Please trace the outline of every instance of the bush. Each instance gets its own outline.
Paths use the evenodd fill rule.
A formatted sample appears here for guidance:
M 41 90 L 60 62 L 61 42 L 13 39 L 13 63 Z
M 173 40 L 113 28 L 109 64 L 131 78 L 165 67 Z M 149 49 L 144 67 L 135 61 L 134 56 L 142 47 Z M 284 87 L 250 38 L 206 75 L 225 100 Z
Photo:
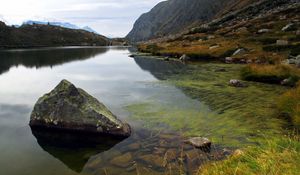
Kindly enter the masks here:
M 275 84 L 279 84 L 285 79 L 290 79 L 289 84 L 290 85 L 292 86 L 296 85 L 296 84 L 300 77 L 300 72 L 298 69 L 288 65 L 249 65 L 241 70 L 241 75 L 244 80 L 251 81 L 261 82 Z
M 291 50 L 290 54 L 294 56 L 300 55 L 300 44 L 293 46 Z
M 214 32 L 219 28 L 215 26 L 210 26 L 208 27 L 200 27 L 194 28 L 188 32 L 188 34 L 192 34 L 203 33 L 212 33 Z
M 194 61 L 199 60 L 212 60 L 216 58 L 210 55 L 211 54 L 201 53 L 189 53 L 186 55 L 192 59 L 190 60 L 196 60 Z
M 256 40 L 264 45 L 272 44 L 276 43 L 277 39 L 278 38 L 266 37 L 263 37 L 259 38 Z
M 226 51 L 222 54 L 219 56 L 222 58 L 224 58 L 232 56 L 237 49 L 233 48 L 235 49 L 230 49 Z
M 151 54 L 159 56 L 161 55 L 160 52 L 163 48 L 162 48 L 155 44 L 152 44 L 148 45 L 144 46 L 146 45 L 139 45 L 138 47 L 138 51 L 141 52 L 151 53 Z
M 277 45 L 272 45 L 264 46 L 263 49 L 265 51 L 271 52 L 275 52 L 290 51 L 290 54 L 294 56 L 296 56 L 300 54 L 300 44 L 295 44 L 297 45 L 287 45 L 283 46 Z

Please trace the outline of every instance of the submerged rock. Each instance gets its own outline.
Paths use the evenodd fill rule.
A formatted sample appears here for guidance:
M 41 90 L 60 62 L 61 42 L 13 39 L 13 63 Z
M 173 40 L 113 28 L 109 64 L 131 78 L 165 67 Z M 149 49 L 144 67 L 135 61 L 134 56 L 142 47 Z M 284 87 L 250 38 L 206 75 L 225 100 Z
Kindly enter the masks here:
M 129 167 L 132 163 L 132 158 L 133 158 L 131 154 L 132 153 L 128 153 L 121 155 L 112 159 L 110 163 L 118 167 L 125 168 Z
M 153 166 L 157 168 L 165 167 L 166 163 L 164 160 L 164 157 L 158 155 L 148 154 L 147 155 L 143 155 L 139 157 L 139 160 L 143 162 L 147 165 Z
M 93 97 L 83 90 L 75 87 L 74 85 L 66 80 L 62 80 L 55 88 L 54 90 L 40 98 L 35 105 L 31 115 L 30 124 L 31 127 L 38 127 L 47 129 L 60 130 L 83 132 L 98 134 L 111 135 L 118 136 L 127 137 L 131 134 L 131 130 L 129 125 L 122 122 L 113 114 L 101 103 L 97 99 Z
M 191 144 L 193 146 L 197 148 L 201 148 L 210 149 L 212 143 L 209 139 L 202 137 L 193 137 L 195 138 L 191 138 L 185 141 L 187 144 Z

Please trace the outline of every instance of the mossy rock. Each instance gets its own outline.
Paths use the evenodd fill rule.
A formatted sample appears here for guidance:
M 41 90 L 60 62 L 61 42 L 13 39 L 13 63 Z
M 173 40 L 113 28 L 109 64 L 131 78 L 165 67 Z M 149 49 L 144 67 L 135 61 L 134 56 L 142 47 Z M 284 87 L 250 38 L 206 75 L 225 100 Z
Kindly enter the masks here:
M 30 124 L 31 127 L 40 127 L 48 129 L 55 129 L 73 131 L 86 132 L 100 134 L 120 136 L 128 137 L 131 132 L 129 125 L 121 121 L 110 111 L 103 104 L 83 90 L 75 87 L 74 85 L 66 80 L 62 80 L 56 88 L 49 93 L 40 98 L 35 105 L 31 115 Z

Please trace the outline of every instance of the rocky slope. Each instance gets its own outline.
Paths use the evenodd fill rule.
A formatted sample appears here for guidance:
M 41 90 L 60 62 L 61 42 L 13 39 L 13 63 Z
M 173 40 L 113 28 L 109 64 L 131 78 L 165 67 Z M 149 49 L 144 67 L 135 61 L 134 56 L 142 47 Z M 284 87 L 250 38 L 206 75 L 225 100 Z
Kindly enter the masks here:
M 57 26 L 47 25 L 41 25 L 37 24 L 31 25 L 23 25 L 18 28 L 8 26 L 4 23 L 0 21 L 0 48 L 21 48 L 34 47 L 57 46 L 102 46 L 110 44 L 110 40 L 104 36 L 82 30 L 69 29 Z
M 235 11 L 226 14 L 209 22 L 205 23 L 181 33 L 151 40 L 141 43 L 139 46 L 140 51 L 149 52 L 155 55 L 159 55 L 180 58 L 184 53 L 193 59 L 204 59 L 217 58 L 225 60 L 227 56 L 229 62 L 235 61 L 242 63 L 253 63 L 280 62 L 290 57 L 295 57 L 300 54 L 300 46 L 299 41 L 300 32 L 299 28 L 300 24 L 300 18 L 299 14 L 300 8 L 300 4 L 299 0 L 262 0 Z
M 136 21 L 132 30 L 127 36 L 128 39 L 132 41 L 142 41 L 177 33 L 191 26 L 195 26 L 202 23 L 207 22 L 217 17 L 255 2 L 259 0 L 193 0 L 169 0 L 160 3 L 153 8 L 150 12 L 144 14 Z

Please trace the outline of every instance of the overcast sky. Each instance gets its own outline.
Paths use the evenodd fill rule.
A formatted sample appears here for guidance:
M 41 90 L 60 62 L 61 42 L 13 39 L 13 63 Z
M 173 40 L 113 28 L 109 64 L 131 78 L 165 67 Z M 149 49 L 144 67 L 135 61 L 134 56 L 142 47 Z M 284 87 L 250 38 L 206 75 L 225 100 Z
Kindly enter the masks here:
M 159 2 L 164 0 L 0 0 L 0 19 L 8 24 L 20 24 L 27 20 L 38 20 L 70 22 L 79 26 L 80 27 L 89 26 L 101 34 L 113 37 L 124 37 L 131 29 L 135 20 L 143 13 L 148 11 Z

